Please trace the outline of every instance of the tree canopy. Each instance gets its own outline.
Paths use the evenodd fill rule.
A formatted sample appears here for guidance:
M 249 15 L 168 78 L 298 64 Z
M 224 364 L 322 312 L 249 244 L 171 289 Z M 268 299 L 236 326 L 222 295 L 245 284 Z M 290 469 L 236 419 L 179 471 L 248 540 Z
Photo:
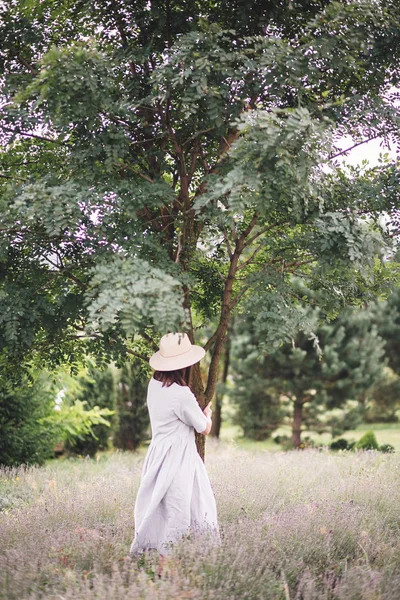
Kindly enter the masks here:
M 254 312 L 267 349 L 291 338 L 299 327 L 307 328 L 292 281 L 294 274 L 306 280 L 323 315 L 333 316 L 345 304 L 357 304 L 388 291 L 397 274 L 382 257 L 387 256 L 399 224 L 399 164 L 384 159 L 376 167 L 346 170 L 337 161 L 345 152 L 334 145 L 345 133 L 353 136 L 355 145 L 374 138 L 399 141 L 399 115 L 396 103 L 400 69 L 400 6 L 393 0 L 254 2 L 95 1 L 11 0 L 0 13 L 2 103 L 1 112 L 0 264 L 1 364 L 27 365 L 35 357 L 51 363 L 74 362 L 89 352 L 106 360 L 131 353 L 145 358 L 160 333 L 184 328 L 194 340 L 196 328 L 215 318 L 216 328 L 204 347 L 213 350 L 205 394 L 198 370 L 193 385 L 201 404 L 214 395 L 220 358 L 231 313 L 245 309 Z

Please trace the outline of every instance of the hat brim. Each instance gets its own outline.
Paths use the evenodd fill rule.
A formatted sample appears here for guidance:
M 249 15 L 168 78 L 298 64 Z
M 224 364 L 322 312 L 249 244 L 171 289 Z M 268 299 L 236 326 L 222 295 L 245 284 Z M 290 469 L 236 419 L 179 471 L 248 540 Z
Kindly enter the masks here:
M 152 355 L 149 361 L 150 366 L 155 370 L 162 371 L 171 371 L 185 368 L 197 363 L 205 356 L 205 349 L 199 346 L 192 345 L 189 351 L 179 355 L 167 358 L 161 355 L 159 351 Z

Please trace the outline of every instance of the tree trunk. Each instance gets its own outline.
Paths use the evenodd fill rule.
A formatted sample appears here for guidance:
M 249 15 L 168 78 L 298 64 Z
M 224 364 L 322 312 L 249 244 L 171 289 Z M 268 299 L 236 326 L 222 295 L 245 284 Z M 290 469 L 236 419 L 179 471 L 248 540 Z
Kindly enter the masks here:
M 303 407 L 303 403 L 298 401 L 294 402 L 294 413 L 292 429 L 292 443 L 295 448 L 299 448 L 301 441 L 301 430 L 302 422 L 303 414 L 302 416 Z
M 222 413 L 222 402 L 223 394 L 218 392 L 215 396 L 215 400 L 214 405 L 212 419 L 212 426 L 210 434 L 213 437 L 218 439 L 220 435 L 220 431 L 222 419 L 221 415 Z
M 222 421 L 222 401 L 224 393 L 220 392 L 215 395 L 215 400 L 214 407 L 212 424 L 211 435 L 213 437 L 219 438 L 221 425 Z M 225 386 L 226 385 L 230 362 L 230 334 L 228 333 L 225 344 L 225 350 L 223 362 L 223 368 L 221 380 L 222 385 Z
M 200 364 L 196 363 L 191 369 L 191 373 L 190 386 L 193 392 L 196 397 L 201 408 L 204 409 L 206 404 L 205 403 L 205 399 L 204 386 L 201 375 Z M 204 462 L 205 454 L 205 436 L 196 432 L 195 434 L 197 451 Z
M 201 376 L 199 364 L 194 368 L 192 374 L 192 389 L 202 409 L 213 399 L 215 392 L 218 376 L 219 368 L 219 364 L 223 351 L 228 329 L 232 308 L 232 301 L 233 285 L 238 267 L 239 259 L 245 247 L 245 240 L 257 223 L 258 215 L 255 213 L 249 225 L 235 241 L 235 248 L 230 257 L 230 264 L 228 273 L 225 280 L 225 287 L 223 296 L 219 323 L 216 331 L 213 337 L 213 349 L 205 391 Z M 198 451 L 203 461 L 205 456 L 205 436 L 200 435 L 196 435 L 196 442 Z M 187 290 L 185 297 L 185 306 L 190 310 L 190 304 L 189 291 Z M 191 330 L 189 334 L 192 344 L 193 342 L 193 324 L 191 324 Z

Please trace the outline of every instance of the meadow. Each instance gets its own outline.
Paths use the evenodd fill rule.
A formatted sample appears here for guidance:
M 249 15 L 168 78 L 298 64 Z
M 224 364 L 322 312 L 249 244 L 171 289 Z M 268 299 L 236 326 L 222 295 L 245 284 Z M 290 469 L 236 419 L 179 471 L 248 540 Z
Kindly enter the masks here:
M 399 423 L 379 423 L 367 424 L 363 423 L 353 430 L 347 431 L 334 438 L 328 433 L 319 434 L 314 431 L 309 431 L 305 430 L 302 435 L 303 440 L 310 440 L 317 446 L 323 446 L 328 447 L 334 439 L 344 438 L 350 441 L 357 441 L 369 430 L 373 431 L 379 445 L 388 444 L 392 445 L 396 452 L 400 452 L 400 430 Z M 225 423 L 221 431 L 221 440 L 226 442 L 233 443 L 242 449 L 256 451 L 267 451 L 277 452 L 282 450 L 282 446 L 274 442 L 273 438 L 275 435 L 286 436 L 290 441 L 291 433 L 290 426 L 283 426 L 276 430 L 271 438 L 261 441 L 256 441 L 243 437 L 239 427 L 230 423 Z
M 114 453 L 100 456 L 98 460 L 80 459 L 52 461 L 43 467 L 0 470 L 0 598 L 6 600 L 46 598 L 54 600 L 90 599 L 105 600 L 153 599 L 296 600 L 399 600 L 400 593 L 400 455 L 373 452 L 333 453 L 323 450 L 275 452 L 244 450 L 234 444 L 208 442 L 206 462 L 218 504 L 222 541 L 218 547 L 205 538 L 189 538 L 177 544 L 161 579 L 157 575 L 157 556 L 149 555 L 133 561 L 125 560 L 133 534 L 133 510 L 144 454 Z

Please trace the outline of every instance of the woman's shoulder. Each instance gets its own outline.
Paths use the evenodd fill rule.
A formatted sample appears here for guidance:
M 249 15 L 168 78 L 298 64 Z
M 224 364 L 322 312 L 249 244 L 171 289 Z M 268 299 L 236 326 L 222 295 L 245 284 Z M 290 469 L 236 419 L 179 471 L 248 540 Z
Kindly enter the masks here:
M 182 386 L 178 384 L 174 383 L 175 388 L 174 395 L 178 400 L 179 401 L 186 402 L 192 400 L 190 399 L 195 399 L 195 395 L 194 394 L 189 386 Z
M 181 397 L 193 394 L 190 389 L 189 386 L 181 386 L 175 382 L 168 386 L 163 386 L 162 382 L 155 379 L 151 378 L 149 382 L 149 388 L 156 388 L 174 396 Z

